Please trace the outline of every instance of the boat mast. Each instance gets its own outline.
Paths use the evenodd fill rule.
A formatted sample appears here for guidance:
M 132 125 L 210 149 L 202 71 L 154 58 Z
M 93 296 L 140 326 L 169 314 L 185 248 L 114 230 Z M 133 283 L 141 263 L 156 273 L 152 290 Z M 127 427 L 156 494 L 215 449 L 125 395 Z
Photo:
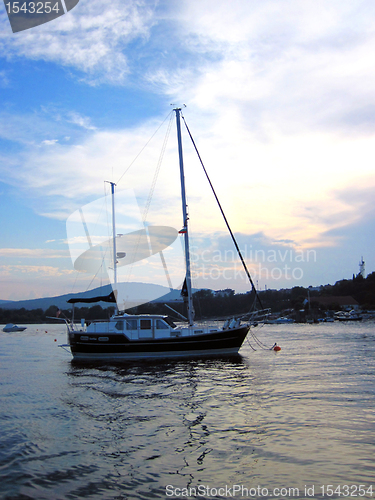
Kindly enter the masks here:
M 191 289 L 191 279 L 190 256 L 189 244 L 188 227 L 188 218 L 185 185 L 182 144 L 180 118 L 181 108 L 175 108 L 177 130 L 178 148 L 180 172 L 181 189 L 183 225 L 185 248 L 186 274 L 186 279 L 188 319 L 189 325 L 192 326 L 194 321 L 194 313 Z
M 113 243 L 113 266 L 114 276 L 113 291 L 116 298 L 117 292 L 117 262 L 116 239 L 115 216 L 115 202 L 114 198 L 115 198 L 114 194 L 116 184 L 113 182 L 107 181 L 111 186 L 112 209 L 112 221 Z

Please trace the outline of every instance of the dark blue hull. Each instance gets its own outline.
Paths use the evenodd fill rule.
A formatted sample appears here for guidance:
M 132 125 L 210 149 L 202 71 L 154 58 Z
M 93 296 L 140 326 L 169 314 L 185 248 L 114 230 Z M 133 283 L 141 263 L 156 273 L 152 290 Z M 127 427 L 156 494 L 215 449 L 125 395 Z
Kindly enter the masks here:
M 162 339 L 130 340 L 124 335 L 105 334 L 106 338 L 101 334 L 90 334 L 85 336 L 82 341 L 82 333 L 70 334 L 70 347 L 74 360 L 81 361 L 118 361 L 136 359 L 175 358 L 200 357 L 237 354 L 244 341 L 249 330 L 249 326 L 245 325 L 236 328 L 198 335 L 182 337 L 174 337 Z

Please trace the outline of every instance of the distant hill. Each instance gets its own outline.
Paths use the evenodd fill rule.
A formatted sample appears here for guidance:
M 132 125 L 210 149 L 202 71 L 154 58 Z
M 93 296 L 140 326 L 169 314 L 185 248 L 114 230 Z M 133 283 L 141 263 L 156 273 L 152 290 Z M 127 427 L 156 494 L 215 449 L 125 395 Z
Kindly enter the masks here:
M 69 309 L 73 306 L 67 302 L 73 298 L 89 298 L 97 296 L 101 296 L 109 295 L 112 291 L 112 285 L 105 285 L 105 286 L 93 289 L 82 293 L 68 294 L 52 297 L 15 301 L 10 301 L 0 300 L 0 308 L 5 309 L 19 309 L 23 308 L 27 310 L 39 309 L 46 310 L 51 306 L 56 306 L 61 309 Z M 130 287 L 132 298 L 135 302 L 172 302 L 181 300 L 180 290 L 174 290 L 172 291 L 168 288 L 163 286 L 143 283 L 130 283 L 126 285 Z M 104 302 L 98 302 L 97 304 L 106 308 L 111 304 Z

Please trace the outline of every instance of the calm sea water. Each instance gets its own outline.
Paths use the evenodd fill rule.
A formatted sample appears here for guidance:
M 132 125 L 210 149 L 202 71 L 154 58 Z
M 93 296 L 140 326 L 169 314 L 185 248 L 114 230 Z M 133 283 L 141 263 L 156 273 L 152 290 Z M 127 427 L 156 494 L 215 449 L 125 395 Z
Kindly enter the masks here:
M 375 498 L 375 323 L 365 322 L 361 324 L 269 325 L 254 330 L 263 343 L 272 346 L 276 341 L 283 349 L 279 352 L 258 349 L 254 352 L 246 341 L 239 360 L 205 360 L 130 364 L 119 366 L 83 367 L 72 364 L 70 356 L 56 345 L 67 340 L 62 326 L 32 325 L 23 333 L 0 334 L 0 499 L 101 499 L 195 498 L 294 498 Z

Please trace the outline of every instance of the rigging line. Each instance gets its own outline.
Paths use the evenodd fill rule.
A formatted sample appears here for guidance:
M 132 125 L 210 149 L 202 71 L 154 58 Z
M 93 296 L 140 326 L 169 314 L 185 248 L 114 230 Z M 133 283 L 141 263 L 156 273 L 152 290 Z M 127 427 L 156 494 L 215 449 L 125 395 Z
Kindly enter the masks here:
M 204 165 L 194 140 L 191 134 L 184 117 L 181 112 L 182 118 L 186 127 L 188 133 L 195 149 L 202 167 L 209 183 L 223 217 L 236 249 L 243 266 L 246 274 L 252 286 L 252 290 L 254 290 L 257 298 L 261 307 L 263 308 L 263 305 L 259 296 L 247 267 L 240 250 L 238 246 L 237 242 L 231 229 L 221 205 Z
M 73 293 L 75 289 L 78 279 L 79 272 L 78 271 L 75 273 L 75 277 L 74 282 L 71 288 L 71 293 Z
M 251 344 L 247 336 L 246 335 L 246 339 L 249 345 L 253 351 L 257 351 L 256 350 Z
M 169 273 L 165 260 L 164 255 L 162 251 L 159 252 L 159 253 L 164 270 L 168 283 L 168 285 L 170 289 L 171 293 L 173 291 L 173 287 Z
M 265 344 L 259 340 L 255 333 L 252 333 L 253 339 L 254 337 L 257 341 L 259 346 L 260 346 L 265 349 L 269 349 L 269 347 Z
M 155 171 L 148 198 L 142 215 L 142 220 L 145 224 L 148 213 L 155 187 L 160 170 L 162 162 L 165 152 L 169 137 L 172 124 L 173 116 L 170 112 L 170 121 L 169 121 L 166 133 L 160 154 L 157 166 Z
M 97 269 L 96 273 L 93 276 L 90 282 L 87 286 L 85 291 L 88 291 L 96 278 L 97 278 L 99 272 L 103 271 L 103 268 L 107 273 L 107 269 L 105 266 L 105 260 L 107 251 L 102 255 L 101 263 Z M 108 219 L 107 196 L 106 190 L 105 188 L 106 184 L 104 182 L 104 199 L 102 208 L 95 223 L 95 228 L 98 224 L 99 218 L 104 206 L 104 211 L 107 217 L 107 222 L 106 227 L 109 227 Z M 92 243 L 85 221 L 84 221 L 82 209 L 79 209 L 81 215 L 82 221 L 84 225 L 86 233 L 86 236 L 88 240 L 90 247 L 92 247 Z M 110 239 L 110 234 L 108 229 L 108 239 Z M 100 288 L 102 285 L 102 277 L 101 281 Z M 108 273 L 107 276 L 108 278 Z
M 99 272 L 102 268 L 104 261 L 104 256 L 102 259 L 102 262 L 96 273 L 93 276 L 89 284 L 86 289 L 87 292 L 90 288 L 92 284 L 97 277 Z
M 267 349 L 268 350 L 269 348 L 260 342 L 256 335 L 252 332 L 250 332 L 252 337 L 258 346 L 262 348 L 263 347 Z
M 258 346 L 263 350 L 268 350 L 272 349 L 272 347 L 270 348 L 258 339 L 258 338 L 255 333 L 250 330 L 249 332 L 251 336 Z
M 130 164 L 120 177 L 116 183 L 117 184 L 118 184 L 134 163 L 142 153 L 157 133 L 171 114 L 174 112 L 172 111 L 170 112 L 169 112 L 167 116 L 145 144 L 143 147 Z
M 87 226 L 82 209 L 83 208 L 79 208 L 79 211 L 86 236 L 88 244 L 91 249 L 92 245 L 93 247 L 89 232 Z
M 165 122 L 169 115 L 171 120 L 169 121 L 166 133 L 155 171 L 153 179 L 150 188 L 149 194 L 144 207 L 142 217 L 142 222 L 146 228 L 146 220 L 152 199 L 158 177 L 168 141 L 172 124 L 173 117 L 173 113 L 171 112 L 164 121 Z M 170 289 L 172 290 L 170 279 L 162 251 L 159 252 L 166 275 Z M 139 234 L 135 248 L 132 250 L 134 257 L 137 253 L 141 237 Z M 130 266 L 128 276 L 129 281 L 133 267 L 134 261 Z M 149 244 L 150 245 L 149 235 L 147 236 Z M 159 126 L 158 130 L 161 128 Z

